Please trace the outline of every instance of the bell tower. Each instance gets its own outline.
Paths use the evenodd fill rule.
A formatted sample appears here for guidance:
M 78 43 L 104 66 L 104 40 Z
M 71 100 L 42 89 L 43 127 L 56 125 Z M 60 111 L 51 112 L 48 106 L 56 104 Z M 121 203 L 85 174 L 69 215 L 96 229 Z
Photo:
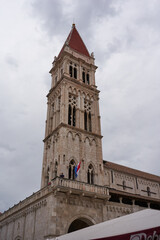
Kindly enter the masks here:
M 99 92 L 95 84 L 95 72 L 97 68 L 94 63 L 94 57 L 93 53 L 90 55 L 74 24 L 58 56 L 54 58 L 50 72 L 52 79 L 51 88 L 47 96 L 48 102 L 47 116 L 44 143 L 44 151 L 42 171 L 41 188 L 42 188 L 50 184 L 51 180 L 63 173 L 64 178 L 85 182 L 91 184 L 103 185 L 103 165 L 102 154 L 101 133 L 99 109 Z M 78 177 L 75 179 L 74 168 L 80 161 L 81 167 Z

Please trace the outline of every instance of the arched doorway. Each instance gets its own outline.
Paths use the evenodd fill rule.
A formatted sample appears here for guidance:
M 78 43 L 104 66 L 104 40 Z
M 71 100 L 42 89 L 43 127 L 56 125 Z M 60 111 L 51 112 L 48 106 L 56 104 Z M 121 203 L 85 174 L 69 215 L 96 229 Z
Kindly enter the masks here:
M 79 230 L 90 226 L 94 224 L 89 220 L 85 218 L 77 218 L 79 219 L 75 219 L 70 225 L 68 231 L 68 233 L 73 232 L 77 230 Z

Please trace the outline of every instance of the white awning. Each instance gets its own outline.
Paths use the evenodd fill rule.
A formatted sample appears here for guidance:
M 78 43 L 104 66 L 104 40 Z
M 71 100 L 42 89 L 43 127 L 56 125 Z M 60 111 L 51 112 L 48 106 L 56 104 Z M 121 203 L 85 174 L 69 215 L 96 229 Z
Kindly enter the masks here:
M 152 229 L 154 234 L 158 234 L 158 232 L 157 227 L 159 227 L 159 236 L 160 234 L 160 211 L 156 210 L 147 209 L 138 212 L 127 215 L 114 219 L 97 224 L 77 231 L 70 233 L 54 238 L 54 240 L 92 240 L 100 238 L 106 238 L 116 236 L 116 240 L 122 238 L 118 238 L 118 235 L 123 235 L 129 233 L 141 232 L 143 230 Z M 138 240 L 145 239 L 145 237 L 141 238 L 140 239 L 140 235 L 137 235 L 136 238 L 132 237 L 133 238 L 124 238 L 122 239 L 127 239 Z M 146 240 L 147 238 L 147 231 L 146 234 Z M 154 238 L 156 239 L 160 239 L 160 235 L 159 238 Z M 151 239 L 155 239 L 153 238 L 148 238 Z M 157 232 L 154 231 L 155 230 L 157 230 Z

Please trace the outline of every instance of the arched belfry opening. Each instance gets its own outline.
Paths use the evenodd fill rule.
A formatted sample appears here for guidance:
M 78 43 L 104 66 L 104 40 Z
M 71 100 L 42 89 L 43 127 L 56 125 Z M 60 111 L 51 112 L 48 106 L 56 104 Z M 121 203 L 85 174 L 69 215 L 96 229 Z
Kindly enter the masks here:
M 69 169 L 68 178 L 74 180 L 75 178 L 75 173 L 74 170 L 75 172 L 75 167 L 76 165 L 74 160 L 72 159 L 69 164 Z
M 89 219 L 85 218 L 77 218 L 79 219 L 75 219 L 70 225 L 68 229 L 68 233 L 73 232 L 77 230 L 79 230 L 93 225 L 93 224 Z

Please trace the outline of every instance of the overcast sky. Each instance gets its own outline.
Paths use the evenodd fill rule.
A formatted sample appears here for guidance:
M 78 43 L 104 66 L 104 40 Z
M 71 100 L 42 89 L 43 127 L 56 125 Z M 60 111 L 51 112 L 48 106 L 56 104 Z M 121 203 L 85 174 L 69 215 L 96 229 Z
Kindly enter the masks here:
M 54 56 L 58 54 L 71 29 L 74 20 L 77 28 L 89 51 L 95 53 L 96 63 L 99 67 L 96 74 L 96 81 L 100 94 L 100 107 L 103 142 L 103 159 L 159 175 L 160 165 L 160 58 L 160 0 L 88 0 L 84 1 L 78 0 L 0 0 L 0 109 L 0 211 L 2 212 L 27 197 L 40 188 L 41 172 L 43 149 L 43 143 L 46 115 L 46 95 L 50 89 L 51 79 L 49 73 Z

